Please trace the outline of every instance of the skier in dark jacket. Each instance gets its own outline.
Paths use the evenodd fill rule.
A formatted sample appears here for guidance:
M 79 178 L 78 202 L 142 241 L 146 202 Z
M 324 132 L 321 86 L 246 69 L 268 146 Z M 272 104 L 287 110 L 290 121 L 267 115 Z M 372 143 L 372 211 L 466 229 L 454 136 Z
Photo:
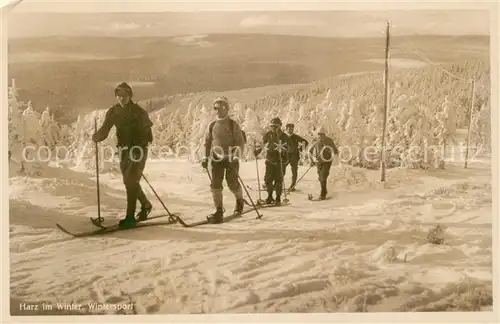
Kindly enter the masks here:
M 318 178 L 321 188 L 319 199 L 322 200 L 326 199 L 327 191 L 327 181 L 329 176 L 330 170 L 333 160 L 334 155 L 338 156 L 339 152 L 332 138 L 327 136 L 324 128 L 321 126 L 317 132 L 317 138 L 311 145 L 308 152 L 312 166 L 316 165 L 317 168 Z
M 288 147 L 290 146 L 288 137 L 281 129 L 282 123 L 279 117 L 271 119 L 271 130 L 265 133 L 263 137 L 263 147 L 255 148 L 254 155 L 257 156 L 265 149 L 265 165 L 266 167 L 264 180 L 265 182 L 268 195 L 265 201 L 266 204 L 270 204 L 274 202 L 277 206 L 281 204 L 281 197 L 285 166 L 288 162 Z M 276 199 L 273 201 L 273 191 L 275 191 Z
M 286 174 L 286 168 L 289 164 L 291 166 L 292 176 L 292 180 L 291 184 L 289 188 L 290 191 L 295 191 L 295 185 L 297 181 L 298 167 L 300 159 L 300 155 L 307 147 L 309 143 L 305 139 L 298 135 L 294 133 L 294 124 L 288 123 L 286 126 L 286 132 L 289 137 L 290 141 L 290 146 L 288 150 L 288 160 L 289 162 L 285 167 L 284 173 Z
M 234 195 L 236 199 L 236 206 L 234 212 L 239 213 L 243 212 L 244 202 L 241 185 L 239 181 L 239 162 L 244 149 L 245 141 L 244 135 L 238 123 L 229 117 L 229 104 L 227 98 L 223 97 L 214 99 L 213 106 L 217 113 L 217 119 L 210 124 L 205 139 L 205 155 L 202 161 L 202 167 L 207 170 L 209 158 L 211 161 L 211 188 L 213 200 L 216 210 L 208 219 L 210 223 L 221 223 L 223 220 L 223 180 L 225 175 L 228 187 Z
M 121 83 L 115 90 L 115 95 L 118 103 L 113 106 L 106 112 L 105 119 L 102 126 L 92 137 L 93 142 L 100 142 L 107 138 L 112 127 L 116 127 L 117 146 L 120 160 L 120 168 L 126 190 L 127 200 L 126 217 L 119 222 L 120 227 L 128 227 L 136 225 L 136 220 L 145 220 L 153 207 L 145 195 L 140 185 L 140 180 L 147 160 L 149 143 L 151 143 L 153 139 L 151 128 L 153 124 L 150 119 L 148 113 L 141 107 L 132 101 L 133 93 L 132 88 L 126 83 Z M 135 216 L 137 199 L 141 204 L 141 211 Z

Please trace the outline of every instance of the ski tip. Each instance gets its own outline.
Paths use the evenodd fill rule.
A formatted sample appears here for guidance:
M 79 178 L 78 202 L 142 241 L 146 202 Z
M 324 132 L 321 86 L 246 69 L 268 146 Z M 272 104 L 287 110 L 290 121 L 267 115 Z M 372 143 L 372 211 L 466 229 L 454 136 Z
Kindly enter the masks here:
M 76 237 L 78 236 L 73 233 L 72 233 L 65 228 L 61 225 L 57 223 L 56 224 L 56 225 L 59 229 L 60 230 L 64 233 L 71 236 Z

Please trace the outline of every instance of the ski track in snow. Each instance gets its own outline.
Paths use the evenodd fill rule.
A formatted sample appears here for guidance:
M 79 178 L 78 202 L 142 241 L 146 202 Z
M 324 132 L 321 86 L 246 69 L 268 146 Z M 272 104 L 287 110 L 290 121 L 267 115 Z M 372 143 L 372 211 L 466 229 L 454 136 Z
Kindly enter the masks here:
M 135 302 L 137 313 L 290 312 L 400 311 L 437 310 L 445 309 L 454 303 L 471 305 L 487 310 L 492 287 L 492 206 L 490 165 L 482 161 L 464 169 L 460 164 L 449 164 L 446 170 L 423 171 L 407 170 L 388 170 L 388 185 L 378 184 L 379 171 L 366 171 L 366 180 L 348 186 L 335 176 L 340 167 L 332 166 L 329 193 L 334 199 L 321 202 L 307 201 L 307 193 L 317 193 L 316 170 L 311 170 L 298 185 L 299 191 L 288 195 L 292 205 L 260 210 L 264 217 L 258 221 L 253 212 L 229 223 L 188 229 L 177 225 L 152 227 L 121 232 L 91 238 L 75 239 L 59 231 L 54 224 L 59 223 L 72 232 L 94 229 L 88 217 L 97 217 L 95 175 L 68 170 L 45 169 L 41 177 L 10 177 L 10 203 L 11 299 L 28 302 L 123 303 Z M 145 173 L 150 182 L 172 212 L 181 212 L 186 221 L 200 220 L 213 210 L 207 175 L 199 165 L 180 160 L 149 161 Z M 125 197 L 120 175 L 101 174 L 101 213 L 109 224 L 122 217 L 125 206 Z M 250 161 L 241 165 L 241 177 L 250 188 L 257 188 L 255 162 Z M 426 235 L 437 223 L 445 228 L 445 245 L 427 244 Z M 153 214 L 164 213 L 163 209 L 146 183 L 141 181 L 143 188 L 155 207 Z M 228 214 L 234 208 L 234 200 L 225 183 L 224 201 Z M 258 192 L 248 189 L 254 200 L 258 198 Z M 259 173 L 264 175 L 264 164 L 261 159 Z M 299 177 L 308 167 L 299 168 Z M 288 169 L 286 182 L 292 177 Z

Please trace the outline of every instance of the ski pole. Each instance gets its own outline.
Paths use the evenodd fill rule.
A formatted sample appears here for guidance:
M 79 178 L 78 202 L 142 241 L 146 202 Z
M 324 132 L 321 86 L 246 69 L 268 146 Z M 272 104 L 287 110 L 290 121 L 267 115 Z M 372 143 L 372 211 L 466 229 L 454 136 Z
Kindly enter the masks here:
M 296 183 L 296 186 L 300 181 L 300 179 L 301 181 L 303 177 L 304 179 L 304 177 L 309 171 L 313 166 L 311 164 L 309 167 L 299 179 Z
M 99 143 L 95 142 L 95 146 L 96 166 L 96 172 L 97 192 L 97 196 L 98 214 L 98 218 L 97 220 L 100 225 L 104 220 L 101 216 L 100 201 L 100 190 L 99 169 L 99 157 L 98 144 Z M 96 134 L 97 132 L 97 116 L 94 121 L 94 130 Z
M 261 219 L 263 215 L 259 213 L 259 212 L 245 185 L 238 172 L 237 174 L 238 178 L 241 183 L 242 186 L 246 193 L 249 198 L 252 205 L 257 214 L 257 218 L 260 219 Z
M 163 207 L 167 212 L 171 221 L 176 221 L 173 216 L 171 212 L 168 209 L 159 196 L 155 190 L 144 175 L 143 173 L 142 176 L 153 192 L 162 205 Z
M 257 177 L 258 187 L 259 200 L 258 198 L 257 204 L 261 204 L 262 203 L 261 192 L 260 177 L 259 172 L 258 161 L 258 157 L 256 154 L 255 158 L 256 168 Z M 254 139 L 254 150 L 256 146 L 256 141 Z
M 210 181 L 212 181 L 212 179 L 209 171 L 207 167 L 206 171 Z
M 280 162 L 280 167 L 281 185 L 281 190 L 285 197 L 284 200 L 285 203 L 288 203 L 288 201 L 286 193 L 284 176 L 283 169 L 283 162 L 281 152 L 282 152 L 281 147 L 278 149 Z M 281 140 L 280 143 L 281 145 Z
M 258 189 L 259 201 L 263 200 L 261 198 L 261 190 L 260 179 L 258 163 L 258 159 L 257 156 L 255 160 L 256 164 L 257 179 L 258 183 Z

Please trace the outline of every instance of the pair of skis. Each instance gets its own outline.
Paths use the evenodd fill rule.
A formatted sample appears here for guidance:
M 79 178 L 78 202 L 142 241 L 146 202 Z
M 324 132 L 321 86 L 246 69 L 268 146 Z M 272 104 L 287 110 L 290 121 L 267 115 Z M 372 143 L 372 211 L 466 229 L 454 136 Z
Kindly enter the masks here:
M 192 223 L 187 223 L 181 218 L 179 213 L 174 213 L 172 214 L 166 214 L 153 216 L 141 221 L 137 221 L 136 226 L 121 227 L 117 224 L 106 226 L 101 225 L 99 229 L 84 232 L 76 233 L 71 232 L 59 224 L 56 224 L 61 231 L 76 238 L 88 237 L 102 235 L 120 231 L 155 226 L 164 226 L 179 223 L 184 227 L 188 228 L 211 224 L 207 216 L 205 220 Z M 240 213 L 234 213 L 223 218 L 223 223 L 242 217 L 245 214 L 255 211 L 255 209 L 259 209 L 276 207 L 288 205 L 289 204 L 274 205 L 276 204 L 261 204 L 247 209 Z M 165 221 L 153 222 L 149 223 L 148 221 L 162 218 L 169 217 L 169 219 Z
M 316 197 L 312 194 L 308 194 L 308 200 L 313 201 L 320 201 L 329 200 L 333 197 L 330 197 L 330 196 L 323 199 L 320 197 Z M 287 189 L 283 190 L 285 191 L 290 194 L 290 193 L 295 192 L 300 192 L 300 190 L 292 189 L 294 190 Z M 254 190 L 253 189 L 247 186 L 250 190 Z M 263 190 L 265 189 L 264 187 Z
M 290 203 L 281 203 L 280 205 L 272 204 L 257 204 L 254 209 L 253 207 L 243 211 L 239 213 L 234 213 L 230 215 L 223 217 L 223 219 L 222 223 L 226 223 L 232 220 L 239 218 L 248 213 L 254 212 L 256 209 L 273 208 L 277 208 L 281 206 L 285 206 L 289 204 Z M 192 223 L 187 223 L 183 221 L 180 217 L 177 217 L 177 219 L 182 226 L 187 227 L 195 227 L 203 225 L 211 224 L 210 220 L 208 218 L 204 220 Z M 258 219 L 262 218 L 262 214 L 259 214 Z
M 138 221 L 135 226 L 124 227 L 120 227 L 117 223 L 113 225 L 109 226 L 105 226 L 101 224 L 97 230 L 93 230 L 84 232 L 76 233 L 71 232 L 59 224 L 55 224 L 59 229 L 65 233 L 74 237 L 87 237 L 100 235 L 137 228 L 154 226 L 175 224 L 177 221 L 177 217 L 180 215 L 175 213 L 171 214 L 159 215 L 150 217 L 146 220 Z M 163 218 L 167 217 L 171 218 L 166 221 L 147 223 L 146 221 Z

